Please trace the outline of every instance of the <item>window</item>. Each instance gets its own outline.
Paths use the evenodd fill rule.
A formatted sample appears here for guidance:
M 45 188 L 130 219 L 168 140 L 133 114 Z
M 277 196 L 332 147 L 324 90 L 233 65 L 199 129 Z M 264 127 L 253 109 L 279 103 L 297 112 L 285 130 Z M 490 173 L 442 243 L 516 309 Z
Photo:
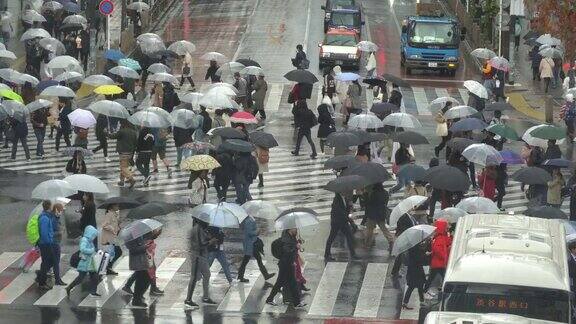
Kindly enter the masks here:
M 410 36 L 410 42 L 417 43 L 443 45 L 453 45 L 457 44 L 457 30 L 455 25 L 451 23 L 422 22 L 421 22 L 413 23 L 409 34 Z
M 335 26 L 339 26 L 356 27 L 360 26 L 360 18 L 359 14 L 351 12 L 332 12 L 331 21 L 330 25 Z
M 352 35 L 332 35 L 328 34 L 330 35 L 326 35 L 325 45 L 338 46 L 355 46 L 357 42 L 356 43 L 356 38 Z

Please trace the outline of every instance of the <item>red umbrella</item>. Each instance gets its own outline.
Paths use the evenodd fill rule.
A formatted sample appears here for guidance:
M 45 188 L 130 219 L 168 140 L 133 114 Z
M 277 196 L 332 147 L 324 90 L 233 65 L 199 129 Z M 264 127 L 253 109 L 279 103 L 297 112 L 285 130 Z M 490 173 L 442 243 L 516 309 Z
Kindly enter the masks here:
M 231 116 L 230 121 L 235 123 L 252 124 L 256 124 L 259 122 L 258 121 L 255 117 L 255 116 L 248 112 L 241 111 L 235 113 Z

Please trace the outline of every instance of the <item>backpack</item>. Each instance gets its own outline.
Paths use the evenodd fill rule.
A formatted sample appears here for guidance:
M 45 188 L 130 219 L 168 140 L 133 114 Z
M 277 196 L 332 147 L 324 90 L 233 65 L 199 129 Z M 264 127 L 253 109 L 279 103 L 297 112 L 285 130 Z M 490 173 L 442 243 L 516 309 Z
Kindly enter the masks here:
M 271 245 L 271 254 L 276 258 L 280 260 L 283 254 L 283 243 L 281 238 L 278 238 L 272 242 Z
M 70 266 L 74 268 L 77 268 L 80 260 L 80 251 L 77 251 L 71 255 L 70 260 Z
M 255 157 L 254 156 L 250 156 L 247 173 L 248 171 L 247 178 L 250 182 L 251 181 L 255 180 L 258 176 L 259 171 L 259 167 Z
M 269 161 L 269 150 L 266 148 L 261 148 L 258 155 L 258 162 L 261 164 L 267 164 Z
M 35 214 L 30 217 L 27 224 L 26 229 L 26 236 L 29 243 L 34 246 L 36 245 L 40 238 L 39 221 L 39 214 Z
M 185 76 L 190 74 L 191 70 L 189 65 L 186 63 L 185 62 L 184 67 L 183 66 L 182 72 Z

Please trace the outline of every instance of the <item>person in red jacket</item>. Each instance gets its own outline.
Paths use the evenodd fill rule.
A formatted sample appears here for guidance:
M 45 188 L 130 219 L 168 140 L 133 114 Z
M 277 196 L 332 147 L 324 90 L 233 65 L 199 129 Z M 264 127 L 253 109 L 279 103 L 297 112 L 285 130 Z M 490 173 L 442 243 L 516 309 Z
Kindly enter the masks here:
M 495 200 L 496 178 L 497 176 L 496 171 L 494 166 L 486 166 L 483 170 L 478 176 L 478 182 L 482 191 L 482 196 L 491 200 Z
M 437 275 L 439 275 L 443 278 L 445 274 L 449 256 L 452 240 L 447 231 L 448 229 L 448 222 L 444 219 L 441 218 L 435 221 L 436 230 L 431 243 L 431 252 L 427 252 L 431 256 L 429 276 L 424 287 L 424 292 L 427 292 L 431 284 Z

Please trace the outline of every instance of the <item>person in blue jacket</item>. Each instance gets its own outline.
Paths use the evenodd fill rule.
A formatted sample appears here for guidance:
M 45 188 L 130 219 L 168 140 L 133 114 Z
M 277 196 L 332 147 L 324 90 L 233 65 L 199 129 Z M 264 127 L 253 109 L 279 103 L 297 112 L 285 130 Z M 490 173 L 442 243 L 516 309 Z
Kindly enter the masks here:
M 61 137 L 64 136 L 64 140 L 67 146 L 67 147 L 71 147 L 70 136 L 72 130 L 72 126 L 68 116 L 72 111 L 72 104 L 70 98 L 59 98 L 59 108 L 60 110 L 58 120 L 60 122 L 60 126 L 57 131 L 55 142 L 55 149 L 58 153 L 59 150 Z
M 43 209 L 38 218 L 39 230 L 39 239 L 37 245 L 40 251 L 41 259 L 41 263 L 40 270 L 36 272 L 36 281 L 41 289 L 52 289 L 46 284 L 48 271 L 53 267 L 54 263 L 53 247 L 54 243 L 54 234 L 51 211 L 52 204 L 50 200 L 45 200 L 42 204 Z
M 85 229 L 79 245 L 80 255 L 80 260 L 77 267 L 79 274 L 66 288 L 66 293 L 69 297 L 72 289 L 83 281 L 86 276 L 89 275 L 91 284 L 90 291 L 92 296 L 100 296 L 97 292 L 98 279 L 99 280 L 95 265 L 93 263 L 93 257 L 96 253 L 94 242 L 98 234 L 98 230 L 92 225 L 88 225 Z

